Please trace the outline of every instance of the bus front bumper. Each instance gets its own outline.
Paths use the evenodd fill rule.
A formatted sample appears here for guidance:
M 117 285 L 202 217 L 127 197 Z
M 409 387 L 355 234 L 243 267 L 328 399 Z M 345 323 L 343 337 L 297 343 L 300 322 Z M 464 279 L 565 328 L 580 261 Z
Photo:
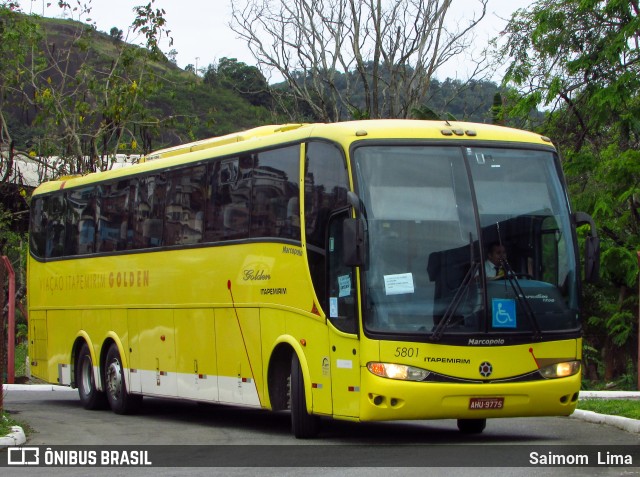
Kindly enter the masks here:
M 376 376 L 363 367 L 362 374 L 360 405 L 360 421 L 444 419 L 470 419 L 535 416 L 568 416 L 575 410 L 581 382 L 580 373 L 569 377 L 516 383 L 459 383 L 413 382 L 389 379 Z

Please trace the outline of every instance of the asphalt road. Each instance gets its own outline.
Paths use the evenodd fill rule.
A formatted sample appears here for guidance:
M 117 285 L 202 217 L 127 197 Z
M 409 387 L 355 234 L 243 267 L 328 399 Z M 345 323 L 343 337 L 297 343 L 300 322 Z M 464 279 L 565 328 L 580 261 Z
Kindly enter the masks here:
M 132 416 L 120 416 L 107 411 L 87 411 L 82 409 L 76 391 L 8 391 L 5 395 L 5 410 L 27 426 L 28 446 L 129 446 L 134 449 L 152 444 L 168 454 L 174 449 L 181 449 L 168 465 L 180 465 L 186 468 L 172 467 L 137 469 L 119 467 L 107 469 L 63 468 L 0 469 L 2 475 L 86 475 L 88 469 L 92 475 L 152 475 L 347 475 L 385 476 L 426 474 L 433 475 L 531 475 L 533 470 L 538 475 L 640 475 L 640 461 L 619 468 L 603 465 L 596 467 L 518 467 L 523 463 L 516 456 L 523 451 L 545 451 L 549 445 L 554 453 L 563 446 L 592 446 L 589 450 L 602 450 L 603 455 L 616 449 L 640 448 L 640 435 L 604 425 L 594 424 L 571 418 L 522 418 L 489 420 L 484 434 L 471 436 L 458 433 L 455 420 L 381 423 L 356 423 L 328 420 L 323 422 L 319 439 L 298 441 L 290 434 L 290 418 L 288 412 L 274 413 L 259 410 L 147 398 L 139 414 Z M 216 468 L 186 467 L 197 462 L 198 452 L 207 452 L 209 464 L 212 454 L 229 467 Z M 424 469 L 430 457 L 438 464 L 443 456 L 449 458 L 445 467 Z M 487 457 L 477 467 L 478 451 Z M 344 469 L 345 459 L 352 459 Z M 303 467 L 311 462 L 312 467 Z

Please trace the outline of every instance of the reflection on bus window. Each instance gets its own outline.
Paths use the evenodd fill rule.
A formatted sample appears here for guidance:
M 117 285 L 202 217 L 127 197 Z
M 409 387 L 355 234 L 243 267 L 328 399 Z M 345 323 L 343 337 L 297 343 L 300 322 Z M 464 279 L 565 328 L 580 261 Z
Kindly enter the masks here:
M 251 237 L 276 237 L 300 240 L 300 225 L 298 201 L 299 193 L 299 178 L 300 146 L 291 147 L 261 152 L 257 155 L 253 173 L 252 201 L 251 214 Z
M 202 239 L 206 189 L 206 166 L 200 166 L 191 168 L 174 170 L 167 174 L 167 181 L 164 235 L 164 245 L 179 245 L 200 243 Z
M 127 250 L 133 248 L 133 231 L 130 206 L 135 189 L 135 182 L 130 179 L 125 179 L 120 181 L 101 185 L 98 188 L 98 228 L 96 246 L 96 252 L 108 252 L 120 250 Z
M 164 204 L 166 181 L 163 174 L 154 174 L 149 176 L 138 179 L 135 193 L 133 218 L 134 228 L 134 248 L 140 248 L 160 246 L 162 244 L 163 232 Z

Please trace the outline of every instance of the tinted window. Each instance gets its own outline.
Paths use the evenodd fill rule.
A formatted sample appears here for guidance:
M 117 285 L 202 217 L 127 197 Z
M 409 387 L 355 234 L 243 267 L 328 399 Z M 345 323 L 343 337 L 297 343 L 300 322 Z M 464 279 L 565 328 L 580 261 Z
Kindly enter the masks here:
M 129 249 L 133 247 L 133 231 L 130 210 L 131 199 L 135 189 L 135 181 L 127 179 L 114 183 L 101 185 L 98 189 L 98 224 L 96 242 L 96 251 L 105 252 Z
M 206 191 L 206 166 L 198 166 L 172 171 L 167 174 L 166 203 L 165 211 L 164 240 L 164 245 L 196 244 L 202 241 Z
M 327 270 L 326 251 L 330 244 L 325 244 L 328 234 L 328 222 L 332 211 L 343 207 L 347 204 L 348 178 L 344 159 L 340 149 L 332 144 L 317 142 L 313 142 L 306 145 L 305 168 L 305 223 L 310 273 L 313 281 L 317 296 L 325 310 L 329 315 L 326 274 Z
M 305 223 L 307 240 L 310 244 L 324 247 L 328 217 L 330 212 L 347 204 L 348 178 L 344 159 L 340 149 L 336 146 L 328 143 L 312 142 L 307 145 L 305 164 Z
M 215 242 L 223 239 L 223 206 L 229 202 L 228 196 L 223 192 L 229 189 L 224 187 L 228 182 L 229 178 L 228 176 L 232 169 L 234 161 L 213 162 L 209 167 L 209 173 L 206 179 L 209 185 L 206 195 L 204 230 L 204 242 Z M 226 167 L 225 174 L 227 181 L 223 181 L 220 177 L 222 164 Z
M 96 227 L 95 218 L 96 214 L 95 193 L 95 187 L 88 187 L 86 188 L 75 189 L 65 193 L 66 203 L 66 232 L 65 255 L 68 256 L 89 254 L 95 252 L 95 231 Z
M 165 188 L 166 182 L 163 174 L 157 174 L 138 178 L 135 191 L 135 196 L 133 206 L 133 236 L 134 248 L 139 248 L 156 247 L 162 245 L 163 231 Z
M 212 242 L 223 240 L 248 238 L 249 234 L 250 204 L 251 194 L 251 178 L 253 167 L 253 156 L 248 155 L 240 158 L 225 159 L 214 164 L 210 180 L 211 188 L 210 196 L 207 202 L 207 211 L 205 225 L 205 241 Z
M 299 177 L 300 145 L 269 151 L 262 152 L 256 155 L 253 174 L 251 237 L 276 237 L 300 240 L 299 191 Z
M 299 181 L 300 145 L 212 161 L 208 164 L 200 165 L 125 179 L 96 186 L 68 190 L 34 199 L 31 220 L 31 248 L 35 256 L 58 257 L 168 246 L 218 242 L 226 240 L 271 237 L 300 240 Z
M 46 239 L 45 254 L 47 258 L 52 257 L 62 257 L 64 254 L 65 232 L 65 226 L 64 221 L 65 205 L 64 198 L 62 193 L 58 193 L 49 196 L 46 201 L 45 214 L 46 212 L 45 223 L 45 233 Z
M 45 237 L 46 215 L 44 212 L 44 199 L 40 197 L 32 199 L 30 222 L 30 232 L 29 236 L 30 240 L 30 249 L 33 254 L 38 257 L 44 257 L 45 253 Z

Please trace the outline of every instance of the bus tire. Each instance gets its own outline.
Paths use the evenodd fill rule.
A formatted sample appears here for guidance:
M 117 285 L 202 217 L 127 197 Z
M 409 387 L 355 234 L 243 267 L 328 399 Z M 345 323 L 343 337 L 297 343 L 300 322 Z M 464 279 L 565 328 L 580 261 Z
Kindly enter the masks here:
M 457 422 L 458 429 L 463 433 L 468 434 L 478 434 L 482 433 L 486 426 L 486 419 L 458 419 Z
M 303 376 L 299 359 L 295 351 L 292 356 L 291 367 L 291 390 L 290 394 L 292 431 L 295 437 L 302 439 L 315 437 L 318 432 L 318 420 L 317 416 L 311 415 L 307 412 L 306 403 L 306 396 Z
M 122 362 L 117 346 L 114 342 L 110 347 L 107 353 L 105 365 L 105 380 L 104 378 L 107 399 L 112 411 L 118 414 L 129 414 L 134 412 L 138 409 L 141 402 L 142 396 L 129 394 L 126 387 Z
M 75 380 L 79 394 L 80 400 L 83 407 L 88 410 L 107 409 L 107 399 L 105 393 L 98 390 L 95 383 L 93 363 L 88 345 L 85 342 L 80 349 L 76 359 L 75 370 Z

